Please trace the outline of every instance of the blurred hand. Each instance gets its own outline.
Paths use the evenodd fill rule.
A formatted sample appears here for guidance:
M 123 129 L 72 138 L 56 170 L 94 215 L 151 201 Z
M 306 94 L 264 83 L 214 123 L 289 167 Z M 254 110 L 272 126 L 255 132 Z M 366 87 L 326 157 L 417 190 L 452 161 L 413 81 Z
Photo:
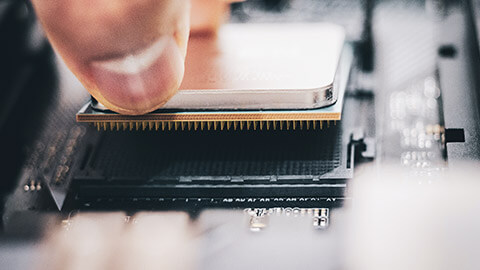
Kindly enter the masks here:
M 89 213 L 85 212 L 68 219 L 62 225 L 50 228 L 40 246 L 43 247 L 44 252 L 33 269 L 50 270 L 71 270 L 86 269 L 90 270 L 111 269 L 119 270 L 136 269 L 152 270 L 157 269 L 175 269 L 180 270 L 197 269 L 198 249 L 197 231 L 186 213 L 182 212 L 139 212 L 127 220 L 125 214 L 118 212 Z
M 53 47 L 62 57 L 67 65 L 92 95 L 109 109 L 124 114 L 143 114 L 159 108 L 175 94 L 183 78 L 186 49 L 190 30 L 197 33 L 214 34 L 226 17 L 229 3 L 237 0 L 97 0 L 32 0 L 38 16 Z

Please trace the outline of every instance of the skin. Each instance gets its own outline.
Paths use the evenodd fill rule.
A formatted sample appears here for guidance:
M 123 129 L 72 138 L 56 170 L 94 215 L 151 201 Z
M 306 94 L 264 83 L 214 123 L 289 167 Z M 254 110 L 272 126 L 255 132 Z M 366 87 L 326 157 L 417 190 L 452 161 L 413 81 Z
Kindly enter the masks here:
M 228 13 L 228 4 L 234 0 L 94 0 L 31 0 L 51 44 L 67 65 L 89 92 L 93 96 L 108 108 L 119 113 L 134 115 L 148 113 L 160 107 L 175 94 L 183 78 L 185 56 L 190 30 L 195 34 L 215 34 Z M 155 51 L 146 56 L 146 51 Z M 119 71 L 118 63 L 122 63 Z M 116 63 L 112 69 L 112 62 Z

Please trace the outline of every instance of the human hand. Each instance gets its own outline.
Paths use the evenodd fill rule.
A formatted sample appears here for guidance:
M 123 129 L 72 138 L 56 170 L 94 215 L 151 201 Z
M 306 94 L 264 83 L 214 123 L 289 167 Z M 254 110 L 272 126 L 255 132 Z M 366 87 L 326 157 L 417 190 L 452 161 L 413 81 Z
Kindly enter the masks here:
M 199 33 L 215 33 L 228 11 L 228 3 L 236 0 L 95 0 L 32 0 L 36 12 L 52 45 L 68 66 L 93 97 L 111 110 L 124 114 L 143 114 L 159 108 L 175 94 L 183 79 L 186 50 L 190 30 Z

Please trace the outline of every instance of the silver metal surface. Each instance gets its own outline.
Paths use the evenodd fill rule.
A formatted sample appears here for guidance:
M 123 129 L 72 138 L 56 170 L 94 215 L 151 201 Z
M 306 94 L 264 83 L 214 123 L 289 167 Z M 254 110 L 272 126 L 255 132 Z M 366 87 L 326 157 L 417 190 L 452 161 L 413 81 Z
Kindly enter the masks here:
M 185 77 L 178 93 L 161 108 L 164 109 L 199 110 L 207 109 L 311 109 L 324 107 L 336 103 L 338 94 L 337 83 L 340 72 L 349 72 L 341 70 L 340 60 L 345 42 L 345 32 L 343 28 L 334 24 L 320 23 L 300 24 L 231 24 L 224 27 L 217 37 L 194 36 L 190 38 L 186 62 Z M 97 103 L 94 108 L 98 110 L 107 110 L 102 104 Z

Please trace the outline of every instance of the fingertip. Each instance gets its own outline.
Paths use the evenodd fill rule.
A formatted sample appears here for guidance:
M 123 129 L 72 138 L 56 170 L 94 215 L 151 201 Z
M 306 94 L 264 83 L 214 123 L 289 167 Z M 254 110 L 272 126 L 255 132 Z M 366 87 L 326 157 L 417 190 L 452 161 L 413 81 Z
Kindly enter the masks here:
M 183 78 L 184 70 L 184 55 L 179 47 L 172 37 L 166 37 L 164 36 L 148 48 L 137 54 L 132 54 L 118 58 L 92 62 L 90 66 L 91 70 L 92 79 L 97 86 L 91 94 L 110 109 L 119 113 L 126 114 L 135 115 L 147 113 L 157 109 L 169 100 L 169 98 L 175 94 Z

